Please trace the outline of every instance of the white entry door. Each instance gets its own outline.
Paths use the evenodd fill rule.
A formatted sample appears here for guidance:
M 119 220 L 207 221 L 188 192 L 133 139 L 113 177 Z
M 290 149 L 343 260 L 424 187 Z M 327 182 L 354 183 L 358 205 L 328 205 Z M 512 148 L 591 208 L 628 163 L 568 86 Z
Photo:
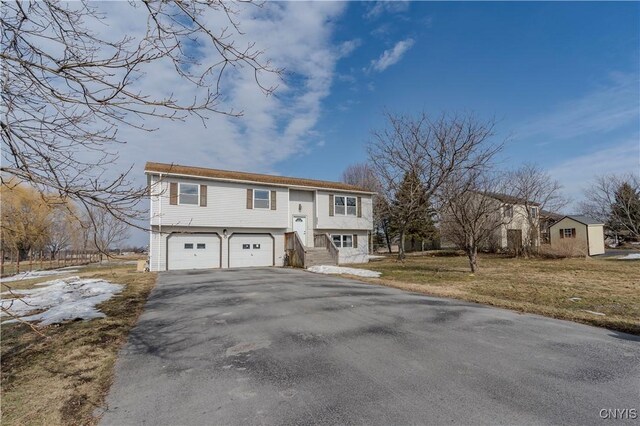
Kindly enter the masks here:
M 307 244 L 307 239 L 306 235 L 307 231 L 306 221 L 306 217 L 302 216 L 293 216 L 293 232 L 297 232 L 302 242 L 306 246 Z

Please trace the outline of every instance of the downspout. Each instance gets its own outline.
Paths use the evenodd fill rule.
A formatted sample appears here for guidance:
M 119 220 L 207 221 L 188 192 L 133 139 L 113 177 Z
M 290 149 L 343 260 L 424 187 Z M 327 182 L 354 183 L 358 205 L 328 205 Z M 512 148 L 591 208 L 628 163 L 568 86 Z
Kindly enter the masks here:
M 159 183 L 161 190 L 158 194 L 158 214 L 159 218 L 158 225 L 158 238 L 162 238 L 162 198 L 161 200 L 162 192 L 162 173 L 159 173 Z M 157 265 L 157 271 L 160 271 L 160 249 L 159 251 L 160 239 L 158 242 Z

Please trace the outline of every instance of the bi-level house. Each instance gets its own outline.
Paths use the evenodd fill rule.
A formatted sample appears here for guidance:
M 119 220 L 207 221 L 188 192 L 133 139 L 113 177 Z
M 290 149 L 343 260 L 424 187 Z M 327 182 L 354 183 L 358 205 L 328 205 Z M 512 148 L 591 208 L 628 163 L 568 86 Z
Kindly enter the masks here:
M 263 266 L 281 266 L 288 264 L 307 266 L 313 262 L 338 264 L 368 262 L 369 236 L 373 226 L 372 193 L 357 187 L 342 183 L 149 162 L 145 166 L 150 192 L 150 242 L 149 267 L 152 271 Z

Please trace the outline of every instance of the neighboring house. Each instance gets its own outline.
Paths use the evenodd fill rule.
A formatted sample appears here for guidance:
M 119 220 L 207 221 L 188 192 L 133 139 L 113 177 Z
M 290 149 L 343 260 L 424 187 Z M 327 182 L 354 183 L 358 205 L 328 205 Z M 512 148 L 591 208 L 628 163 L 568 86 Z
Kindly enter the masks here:
M 520 198 L 504 194 L 494 193 L 487 194 L 502 203 L 502 207 L 500 213 L 502 216 L 502 224 L 496 233 L 496 242 L 499 249 L 513 251 L 519 251 L 526 242 L 528 234 L 530 237 L 530 244 L 537 247 L 540 243 L 539 238 L 539 231 L 532 229 L 532 225 L 539 229 L 539 221 L 540 213 L 539 204 L 531 201 L 524 200 Z
M 539 234 L 537 230 L 532 228 L 532 222 L 534 227 L 539 228 L 540 209 L 538 203 L 524 200 L 510 195 L 497 193 L 478 193 L 478 196 L 487 196 L 496 201 L 495 208 L 492 209 L 492 215 L 497 215 L 494 220 L 487 221 L 494 227 L 497 224 L 492 240 L 487 243 L 487 247 L 483 248 L 493 251 L 504 251 L 517 252 L 521 250 L 523 246 L 527 241 L 527 236 L 531 236 L 530 244 L 536 246 L 540 244 Z M 446 233 L 441 234 L 441 248 L 453 248 L 457 246 L 447 238 Z M 532 220 L 528 220 L 528 211 Z
M 148 162 L 145 169 L 150 189 L 150 267 L 151 271 L 258 266 L 284 266 L 286 256 L 285 244 L 296 244 L 309 256 L 314 253 L 325 261 L 331 259 L 336 263 L 360 263 L 368 261 L 369 235 L 373 227 L 372 193 L 354 186 L 341 183 Z
M 563 248 L 563 246 L 572 246 L 590 256 L 601 254 L 605 254 L 604 237 L 604 224 L 585 216 L 572 215 L 574 216 L 565 216 L 550 227 L 551 245 L 552 248 Z

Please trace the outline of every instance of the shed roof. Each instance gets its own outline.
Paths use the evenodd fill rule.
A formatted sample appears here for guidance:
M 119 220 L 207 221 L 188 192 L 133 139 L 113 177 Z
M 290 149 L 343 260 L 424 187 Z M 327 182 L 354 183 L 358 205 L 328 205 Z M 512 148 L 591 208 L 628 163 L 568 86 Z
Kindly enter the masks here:
M 566 215 L 556 222 L 554 225 L 556 224 L 565 218 L 568 218 L 578 222 L 585 225 L 604 225 L 603 223 L 587 216 L 581 215 Z
M 163 173 L 171 175 L 191 176 L 221 180 L 226 180 L 290 186 L 318 188 L 332 189 L 346 191 L 353 191 L 373 194 L 373 192 L 356 186 L 338 182 L 272 175 L 245 172 L 188 166 L 174 164 L 151 162 L 146 162 L 145 169 L 145 173 Z

